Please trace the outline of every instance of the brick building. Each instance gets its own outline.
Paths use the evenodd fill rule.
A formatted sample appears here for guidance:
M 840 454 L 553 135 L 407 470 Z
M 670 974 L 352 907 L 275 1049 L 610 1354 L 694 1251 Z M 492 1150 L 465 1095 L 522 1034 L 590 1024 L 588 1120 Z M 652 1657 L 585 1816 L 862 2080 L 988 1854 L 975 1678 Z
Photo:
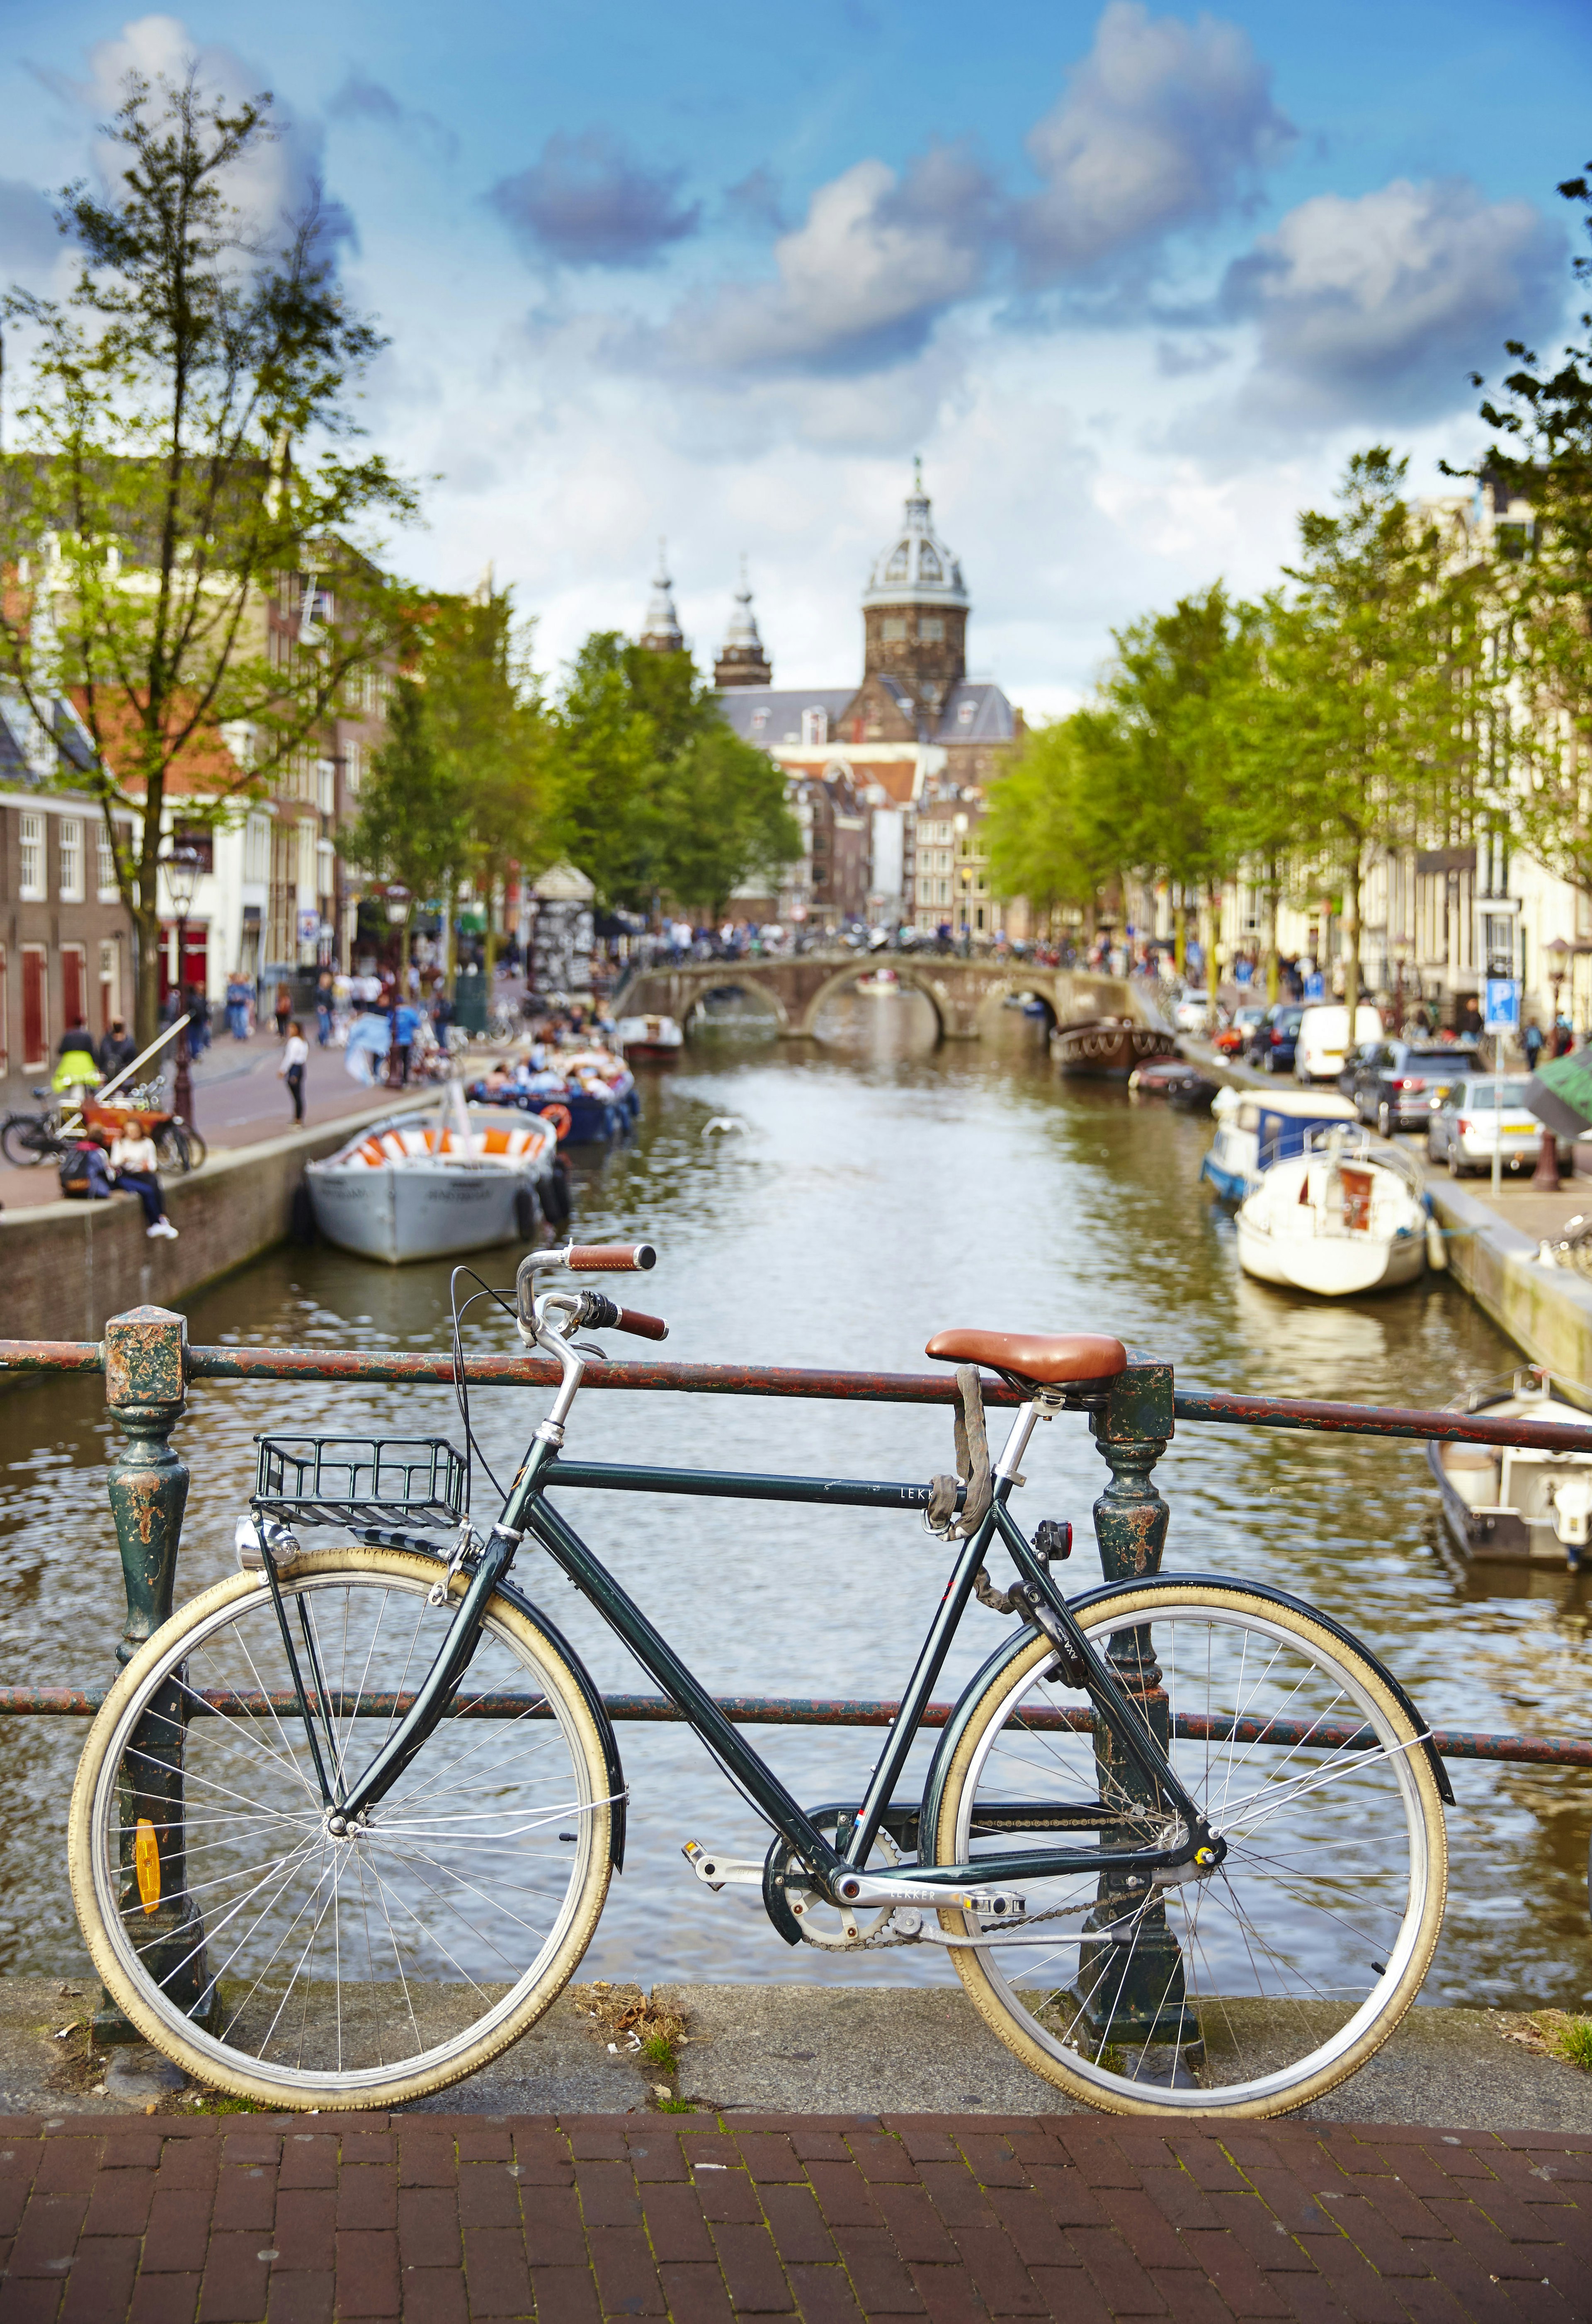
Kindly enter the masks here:
M 935 532 L 919 469 L 895 534 L 875 561 L 862 597 L 864 670 L 859 685 L 804 689 L 774 687 L 743 576 L 733 622 L 714 670 L 724 715 L 741 737 L 763 747 L 787 771 L 794 807 L 798 786 L 832 785 L 860 804 L 867 823 L 868 861 L 862 901 L 842 910 L 836 873 L 819 883 L 805 835 L 825 828 L 821 820 L 804 826 L 804 855 L 771 907 L 778 918 L 811 916 L 818 927 L 839 927 L 847 917 L 907 922 L 929 932 L 948 920 L 959 929 L 962 904 L 974 936 L 993 936 L 1010 924 L 1011 913 L 990 897 L 978 839 L 985 790 L 1022 732 L 1021 717 L 998 685 L 967 676 L 966 640 L 971 602 L 958 559 Z M 957 829 L 921 876 L 918 825 L 928 815 Z M 750 676 L 753 643 L 767 679 Z M 954 853 L 961 843 L 958 862 L 939 866 L 940 853 Z
M 101 809 L 94 798 L 60 787 L 91 762 L 88 739 L 68 703 L 56 703 L 52 733 L 16 697 L 0 697 L 0 1072 L 8 1101 L 21 1105 L 51 1065 L 61 1034 L 76 1020 L 85 1021 L 97 1040 L 114 1019 L 131 1015 L 133 953 L 131 922 L 120 899 Z

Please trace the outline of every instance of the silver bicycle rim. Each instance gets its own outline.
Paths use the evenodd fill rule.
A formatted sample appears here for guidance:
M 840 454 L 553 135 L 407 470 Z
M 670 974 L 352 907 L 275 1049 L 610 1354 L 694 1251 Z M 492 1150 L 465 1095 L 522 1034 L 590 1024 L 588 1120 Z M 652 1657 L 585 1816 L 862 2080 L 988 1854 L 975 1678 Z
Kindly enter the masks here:
M 1271 1874 L 1280 1895 L 1315 1879 L 1321 1913 L 1339 1923 L 1339 1957 L 1366 1959 L 1375 1973 L 1357 2006 L 1317 2046 L 1269 2072 L 1190 2088 L 1115 2070 L 1086 2053 L 1081 2005 L 1071 2027 L 1059 2034 L 1031 2010 L 1021 1986 L 1080 1959 L 1081 1946 L 1057 1941 L 1054 1960 L 1043 1946 L 993 1945 L 976 1949 L 992 1986 L 1027 2035 L 1080 2080 L 1107 2092 L 1154 2098 L 1156 2106 L 1195 2113 L 1257 2104 L 1328 2071 L 1351 2052 L 1392 2002 L 1420 1941 L 1431 1877 L 1425 1825 L 1408 1748 L 1356 1674 L 1289 1627 L 1259 1614 L 1200 1601 L 1119 1617 L 1088 1632 L 1098 1651 L 1118 1629 L 1151 1628 L 1173 1711 L 1292 1715 L 1266 1693 L 1265 1668 L 1239 1670 L 1247 1704 L 1193 1702 L 1164 1645 L 1182 1626 L 1257 1635 L 1324 1675 L 1331 1700 L 1297 1701 L 1293 1715 L 1364 1720 L 1376 1734 L 1376 1748 L 1339 1753 L 1238 1742 L 1225 1746 L 1173 1741 L 1173 1763 L 1182 1783 L 1220 1829 L 1229 1816 L 1229 1861 L 1209 1881 L 1159 1892 L 1184 1964 L 1191 2008 L 1217 2041 L 1236 2038 L 1233 2028 L 1245 2015 L 1292 2006 L 1342 2007 L 1341 1995 L 1317 1968 L 1298 1973 L 1299 1994 L 1278 1992 L 1287 1959 L 1235 1897 L 1235 1883 L 1256 1880 L 1256 1858 L 1276 1859 Z M 989 1720 L 963 1783 L 957 1823 L 958 1860 L 976 1861 L 970 1838 L 979 1803 L 1025 1795 L 1015 1765 L 985 1788 L 985 1777 L 1002 1738 L 1020 1732 L 1022 1771 L 1078 1772 L 1090 1765 L 1093 1741 L 1086 1735 L 1067 1736 L 1065 1751 L 1045 1750 L 1050 1737 L 1007 1724 L 1024 1695 L 1046 1700 L 1037 1670 L 1014 1677 L 997 1715 Z M 1325 1799 L 1336 1791 L 1332 1812 L 1341 1825 L 1350 1794 L 1359 1859 L 1353 1875 L 1322 1870 L 1310 1877 L 1278 1857 L 1286 1834 L 1275 1831 L 1259 1852 L 1244 1835 L 1279 1819 L 1293 1834 L 1325 1816 Z M 1370 1779 L 1377 1783 L 1383 1849 L 1397 1839 L 1407 1862 L 1395 1872 L 1366 1869 Z M 1027 1886 L 1029 1914 L 1054 1909 L 1065 1886 L 1081 1902 L 1093 1893 L 1094 1874 Z M 1223 1992 L 1218 1977 L 1201 1992 L 1201 1975 L 1219 1956 L 1231 1982 L 1234 1955 L 1248 1953 L 1250 1991 Z M 1348 1898 L 1376 1880 L 1404 1884 L 1401 1903 L 1361 1902 L 1349 1919 Z M 1225 1895 L 1227 1914 L 1246 1942 L 1217 1941 L 1210 1900 Z M 1294 1786 L 1298 1807 L 1259 1808 L 1272 1778 Z M 1131 1919 L 1118 1926 L 1134 1942 Z M 1109 2024 L 1094 2046 L 1110 2042 Z
M 351 2097 L 419 2079 L 441 2079 L 511 2020 L 559 1951 L 592 1871 L 593 1811 L 606 1796 L 594 1791 L 582 1742 L 559 1692 L 519 1640 L 490 1617 L 483 1631 L 520 1674 L 517 1691 L 537 1694 L 552 1716 L 497 1720 L 446 1720 L 374 1814 L 374 1834 L 401 1831 L 391 1812 L 410 1812 L 410 1829 L 401 1833 L 415 1856 L 414 1811 L 458 1766 L 489 1787 L 493 1770 L 490 1744 L 508 1735 L 530 1734 L 548 1768 L 548 1803 L 496 1812 L 509 1837 L 474 1835 L 469 1845 L 499 1850 L 507 1868 L 540 1830 L 575 1829 L 573 1846 L 554 1840 L 563 1896 L 543 1907 L 548 1923 L 531 1957 L 507 1977 L 487 1980 L 455 1952 L 460 1984 L 486 2005 L 446 2038 L 367 2065 L 293 2066 L 221 2039 L 177 2010 L 143 1965 L 131 1918 L 121 1911 L 119 1773 L 134 1730 L 161 1685 L 176 1677 L 190 1695 L 212 1684 L 199 1663 L 213 1641 L 257 1617 L 257 1639 L 276 1642 L 272 1658 L 252 1638 L 244 1656 L 273 1688 L 284 1665 L 268 1584 L 216 1610 L 189 1631 L 145 1679 L 124 1708 L 102 1758 L 92 1805 L 91 1871 L 101 1923 L 125 1971 L 191 2050 L 229 2073 L 298 2093 L 331 2089 Z M 225 2007 L 239 2008 L 235 1988 L 250 1979 L 257 1991 L 280 1956 L 291 1967 L 288 1944 L 313 1942 L 318 1965 L 330 1949 L 337 1984 L 337 2043 L 342 2044 L 343 1893 L 352 1899 L 360 1882 L 326 1870 L 334 1843 L 310 1839 L 323 1817 L 300 1720 L 197 1717 L 189 1727 L 187 1774 L 188 1888 L 205 1917 L 209 1972 L 220 1984 Z M 292 1803 L 288 1810 L 253 1804 L 221 1776 L 194 1766 L 196 1752 L 215 1757 L 239 1739 L 258 1745 Z M 388 1987 L 400 2024 L 406 2000 L 413 2025 L 415 1977 L 403 1969 L 403 1942 L 422 1948 L 413 1918 L 414 1892 L 437 1877 L 437 1815 L 428 1811 L 419 1845 L 428 1861 L 400 1908 L 391 1953 L 398 1975 L 368 1981 Z M 394 1573 L 350 1569 L 282 1582 L 290 1616 L 300 1600 L 354 1588 L 419 1601 L 423 1621 L 428 1582 Z M 288 1932 L 262 1968 L 252 1932 L 285 1895 Z M 337 1722 L 340 1733 L 354 1729 L 363 1766 L 380 1745 L 391 1723 L 350 1716 Z M 393 1932 L 393 1881 L 373 1871 L 368 1850 L 361 1909 L 382 1885 L 388 1907 L 375 1925 Z M 251 1862 L 218 1872 L 204 1859 L 226 1848 L 228 1817 L 236 1828 L 234 1844 Z M 313 1987 L 300 1962 L 283 1988 L 277 2016 L 282 2023 L 296 1985 Z M 479 1653 L 459 1692 L 462 1703 L 482 1691 Z M 411 1686 L 430 1661 L 430 1648 L 411 1655 Z M 241 1816 L 215 1803 L 228 1790 L 244 1800 Z M 458 1801 L 465 1793 L 455 1788 L 445 1818 L 460 1830 Z M 248 1841 L 245 1827 L 264 1822 L 273 1840 Z M 346 1690 L 346 1678 L 327 1668 L 327 1685 Z M 373 1964 L 381 1935 L 363 1941 Z M 362 1945 L 356 1934 L 348 1956 L 357 1960 Z M 483 1916 L 493 1909 L 483 1894 Z

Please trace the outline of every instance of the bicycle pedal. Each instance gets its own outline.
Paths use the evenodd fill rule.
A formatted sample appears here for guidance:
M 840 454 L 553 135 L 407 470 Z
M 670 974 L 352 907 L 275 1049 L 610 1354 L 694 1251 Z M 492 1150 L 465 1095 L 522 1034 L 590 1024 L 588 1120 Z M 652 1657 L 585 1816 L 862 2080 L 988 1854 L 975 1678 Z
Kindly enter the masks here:
M 762 1863 L 733 1858 L 704 1849 L 700 1843 L 694 1840 L 683 1845 L 682 1851 L 699 1879 L 716 1894 L 726 1885 L 761 1886 L 763 1876 Z

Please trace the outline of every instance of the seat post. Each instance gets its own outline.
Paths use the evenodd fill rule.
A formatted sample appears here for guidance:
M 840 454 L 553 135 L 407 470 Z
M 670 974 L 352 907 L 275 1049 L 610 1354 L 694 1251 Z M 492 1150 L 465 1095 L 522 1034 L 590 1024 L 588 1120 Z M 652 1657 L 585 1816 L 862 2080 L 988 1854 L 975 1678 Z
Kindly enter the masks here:
M 1090 1429 L 1111 1477 L 1092 1508 L 1103 1572 L 1108 1582 L 1149 1578 L 1160 1571 L 1171 1512 L 1151 1473 L 1173 1433 L 1173 1366 L 1132 1351 L 1126 1370 L 1109 1381 L 1104 1402 L 1090 1412 Z M 1182 1960 L 1161 1904 L 1144 1914 L 1134 1946 L 1081 1947 L 1077 1985 L 1084 2022 L 1101 2042 L 1140 2052 L 1145 2079 L 1165 2080 L 1202 2062 L 1197 2019 L 1186 2010 Z M 1138 1707 L 1164 1750 L 1170 1741 L 1170 1714 L 1148 1624 L 1117 1633 L 1108 1653 L 1116 1677 Z M 1095 1736 L 1101 1797 L 1141 1801 L 1150 1812 L 1157 1811 L 1151 1786 L 1102 1725 Z M 1102 1927 L 1137 1909 L 1124 1882 L 1103 1873 L 1090 1924 Z

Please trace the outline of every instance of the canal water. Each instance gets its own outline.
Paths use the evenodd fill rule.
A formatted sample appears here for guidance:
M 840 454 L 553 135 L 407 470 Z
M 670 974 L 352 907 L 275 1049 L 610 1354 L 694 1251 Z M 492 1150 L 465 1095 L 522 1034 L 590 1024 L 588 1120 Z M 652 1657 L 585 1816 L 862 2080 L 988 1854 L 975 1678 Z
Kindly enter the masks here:
M 1060 1083 L 1031 1020 L 1000 1010 L 985 1043 L 935 1047 L 925 1002 L 850 999 L 826 1020 L 824 1045 L 789 1049 L 730 1028 L 693 1047 L 681 1068 L 646 1079 L 637 1135 L 607 1155 L 576 1157 L 578 1230 L 590 1240 L 649 1236 L 661 1252 L 644 1302 L 670 1319 L 670 1358 L 914 1370 L 930 1333 L 947 1324 L 1107 1331 L 1174 1362 L 1182 1386 L 1433 1405 L 1513 1367 L 1515 1352 L 1459 1288 L 1440 1278 L 1360 1306 L 1305 1303 L 1241 1277 L 1230 1228 L 1196 1181 L 1210 1127 L 1107 1086 Z M 1265 1577 L 1321 1604 L 1383 1653 L 1434 1724 L 1592 1732 L 1586 1585 L 1558 1575 L 1466 1577 L 1449 1565 L 1422 1449 L 1403 1444 L 1185 1425 L 1157 1471 L 1173 1511 L 1167 1564 Z M 906 1517 L 594 1494 L 565 1497 L 575 1520 L 715 1692 L 874 1697 L 897 1693 L 943 1585 L 949 1553 Z M 630 1849 L 585 1970 L 609 1978 L 943 1982 L 952 1972 L 927 1948 L 849 1958 L 782 1945 L 750 1892 L 704 1892 L 679 1856 L 685 1840 L 760 1857 L 768 1836 L 684 1729 L 619 1729 L 632 1797 Z M 1592 1941 L 1585 1886 L 1592 1783 L 1578 1772 L 1456 1766 L 1449 1912 L 1426 2001 L 1577 2007 L 1592 1997 Z M 97 1379 L 44 1382 L 5 1397 L 0 1548 L 0 1683 L 104 1683 L 122 1623 L 123 1597 L 103 1467 L 113 1445 Z M 950 1411 L 596 1393 L 578 1405 L 569 1448 L 590 1457 L 919 1480 L 952 1463 Z M 385 1270 L 328 1250 L 280 1250 L 189 1303 L 195 1342 L 410 1350 L 445 1345 L 447 1269 Z M 253 1436 L 271 1427 L 458 1435 L 449 1389 L 202 1385 L 179 1436 L 193 1474 L 179 1589 L 186 1596 L 232 1568 L 232 1531 L 253 1477 Z M 79 1722 L 7 1720 L 0 1750 L 0 1969 L 73 1971 L 83 1965 L 65 1873 L 65 1821 Z M 1106 1475 L 1081 1417 L 1044 1428 L 1027 1458 L 1023 1516 L 1073 1518 L 1077 1587 L 1099 1576 L 1088 1510 Z M 805 1800 L 857 1798 L 878 1734 L 753 1729 L 755 1740 Z M 557 1574 L 527 1554 L 519 1577 L 577 1644 L 605 1691 L 655 1692 Z M 492 1467 L 510 1473 L 546 1401 L 538 1392 L 477 1390 L 472 1414 Z M 1003 1635 L 1003 1618 L 974 1608 L 937 1692 L 952 1694 Z M 483 1351 L 515 1345 L 506 1317 L 477 1306 L 465 1339 Z M 478 1261 L 488 1282 L 511 1283 L 515 1251 Z

